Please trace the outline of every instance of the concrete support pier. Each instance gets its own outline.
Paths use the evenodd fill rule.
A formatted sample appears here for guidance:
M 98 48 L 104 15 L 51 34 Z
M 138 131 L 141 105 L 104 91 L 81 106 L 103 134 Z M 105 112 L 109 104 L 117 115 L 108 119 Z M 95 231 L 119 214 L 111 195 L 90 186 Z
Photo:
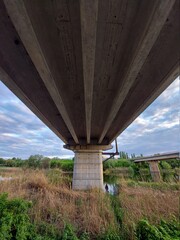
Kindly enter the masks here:
M 67 149 L 74 151 L 75 155 L 74 165 L 73 176 L 73 181 L 72 188 L 75 190 L 85 190 L 95 188 L 103 189 L 103 174 L 102 155 L 102 151 L 105 150 L 112 148 L 112 146 L 110 145 L 87 145 L 83 146 L 79 145 L 73 146 L 65 145 L 64 147 Z
M 75 151 L 74 171 L 73 172 L 73 186 L 72 184 L 73 189 L 85 190 L 88 189 L 94 188 L 98 188 L 102 189 L 103 187 L 103 176 L 102 155 L 102 151 L 100 150 L 77 150 L 79 151 Z
M 158 164 L 158 161 L 149 161 L 148 164 L 149 162 L 150 171 L 153 181 L 156 182 L 161 181 L 161 176 Z

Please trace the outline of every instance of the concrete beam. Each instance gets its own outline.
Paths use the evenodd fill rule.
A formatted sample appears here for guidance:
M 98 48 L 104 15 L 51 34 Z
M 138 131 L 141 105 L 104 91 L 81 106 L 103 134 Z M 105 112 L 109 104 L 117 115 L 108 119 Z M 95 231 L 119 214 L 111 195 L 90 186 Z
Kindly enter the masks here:
M 180 159 L 180 154 L 179 152 L 176 152 L 172 153 L 166 153 L 157 155 L 144 157 L 135 159 L 134 160 L 135 163 L 143 162 L 158 161 L 165 160 L 176 159 Z
M 149 96 L 143 104 L 141 105 L 140 106 L 134 114 L 133 113 L 127 122 L 126 120 L 126 123 L 120 131 L 116 131 L 116 133 L 113 137 L 111 141 L 112 142 L 130 125 L 149 105 L 167 88 L 179 75 L 179 62 L 177 62 L 177 63 L 165 77 L 162 82 L 163 82 L 160 87 L 154 89 L 154 91 Z
M 88 1 L 81 0 L 80 3 L 81 25 L 82 44 L 83 66 L 84 87 L 85 101 L 85 105 L 86 125 L 87 143 L 89 144 L 90 142 L 91 128 L 91 122 L 93 94 L 93 88 L 95 60 L 96 37 L 97 18 L 98 12 L 98 0 L 94 0 Z
M 61 138 L 63 142 L 67 143 L 67 139 L 64 138 L 59 132 L 52 124 L 39 110 L 33 103 L 24 93 L 16 84 L 2 68 L 0 66 L 0 77 L 8 88 L 16 95 L 18 96 L 23 103 L 25 103 L 28 108 L 43 122 L 60 138 Z
M 78 139 L 73 126 L 63 101 L 57 88 L 56 83 L 51 73 L 51 71 L 47 63 L 46 59 L 39 43 L 37 37 L 30 20 L 25 7 L 23 0 L 16 0 L 12 1 L 8 0 L 4 0 L 5 5 L 12 21 L 20 37 L 36 68 L 51 96 L 59 111 L 63 119 L 66 124 L 68 129 L 72 136 L 76 144 L 77 143 L 78 145 Z
M 159 1 L 155 1 L 154 3 L 154 7 L 148 21 L 147 22 L 137 48 L 132 59 L 131 63 L 130 63 L 123 80 L 123 83 L 116 96 L 112 105 L 111 111 L 110 112 L 105 123 L 103 131 L 99 139 L 98 143 L 101 143 L 111 125 L 124 101 L 135 80 L 145 61 L 149 53 L 158 37 L 160 32 L 163 27 L 166 20 L 175 2 L 175 0 L 170 1 L 168 0 L 164 0 Z

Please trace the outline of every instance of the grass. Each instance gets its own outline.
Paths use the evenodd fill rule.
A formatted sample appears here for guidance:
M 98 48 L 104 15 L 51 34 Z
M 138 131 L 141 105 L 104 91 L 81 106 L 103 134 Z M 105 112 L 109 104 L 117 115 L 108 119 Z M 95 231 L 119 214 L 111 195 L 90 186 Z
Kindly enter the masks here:
M 24 171 L 20 168 L 10 167 L 0 167 L 0 176 L 5 177 L 16 177 Z
M 180 193 L 179 184 L 164 183 L 138 182 L 130 180 L 125 180 L 121 179 L 119 183 L 119 194 L 116 196 L 111 196 L 98 190 L 86 191 L 73 191 L 71 188 L 71 179 L 68 175 L 64 175 L 60 169 L 41 170 L 23 169 L 10 169 L 0 170 L 0 175 L 4 174 L 4 177 L 14 176 L 14 180 L 1 182 L 0 187 L 0 193 L 8 192 L 9 199 L 19 198 L 31 202 L 32 207 L 28 211 L 31 223 L 35 224 L 39 234 L 50 234 L 51 237 L 46 239 L 58 239 L 52 236 L 56 236 L 56 231 L 66 237 L 60 239 L 80 239 L 125 240 L 136 240 L 136 229 L 138 226 L 139 235 L 148 226 L 150 230 L 155 229 L 159 232 L 158 224 L 161 224 L 161 219 L 170 222 L 179 218 L 179 199 Z M 147 222 L 139 223 L 142 219 L 146 219 Z M 74 237 L 68 238 L 69 234 Z
M 176 191 L 180 190 L 180 182 L 162 182 L 164 181 L 160 182 L 143 182 L 139 181 L 127 180 L 127 186 L 132 187 L 136 187 L 140 186 L 138 187 L 150 188 L 160 190 L 169 190 Z
M 147 219 L 150 224 L 159 224 L 162 219 L 167 220 L 165 221 L 170 221 L 174 219 L 179 219 L 179 209 L 180 191 L 172 189 L 167 189 L 167 183 L 166 185 L 166 189 L 161 190 L 152 188 L 152 185 L 148 183 L 141 185 L 141 184 L 133 186 L 129 184 L 130 183 L 125 181 L 121 185 L 121 189 L 118 196 L 120 203 L 121 201 L 121 206 L 123 210 L 123 223 L 124 227 L 123 230 L 125 235 L 126 235 L 125 239 L 134 239 L 134 226 L 138 224 L 141 219 Z M 164 182 L 162 185 L 163 186 Z
M 47 224 L 51 224 L 62 233 L 67 222 L 77 230 L 78 235 L 88 232 L 92 238 L 98 235 L 105 233 L 107 229 L 116 229 L 116 223 L 114 215 L 110 205 L 110 200 L 107 195 L 100 191 L 96 190 L 85 192 L 72 191 L 66 182 L 61 181 L 54 183 L 52 181 L 52 177 L 47 172 L 38 170 L 27 170 L 21 172 L 18 177 L 12 181 L 2 181 L 0 187 L 0 193 L 7 192 L 10 199 L 18 197 L 32 202 L 33 206 L 29 212 L 31 221 L 37 223 L 43 222 Z

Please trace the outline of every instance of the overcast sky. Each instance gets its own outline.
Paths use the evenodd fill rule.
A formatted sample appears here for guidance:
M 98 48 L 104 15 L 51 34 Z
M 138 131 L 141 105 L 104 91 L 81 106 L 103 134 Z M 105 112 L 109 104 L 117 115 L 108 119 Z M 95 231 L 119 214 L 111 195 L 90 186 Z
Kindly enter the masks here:
M 63 149 L 63 142 L 49 129 L 4 85 L 0 80 L 0 157 L 6 158 L 19 157 L 24 159 L 29 157 L 30 155 L 39 154 L 50 157 L 57 156 L 65 158 L 73 157 L 73 152 Z M 146 155 L 165 152 L 180 151 L 180 79 L 178 78 L 128 127 L 118 138 L 119 151 L 125 151 L 130 154 L 134 153 L 137 155 L 141 154 Z

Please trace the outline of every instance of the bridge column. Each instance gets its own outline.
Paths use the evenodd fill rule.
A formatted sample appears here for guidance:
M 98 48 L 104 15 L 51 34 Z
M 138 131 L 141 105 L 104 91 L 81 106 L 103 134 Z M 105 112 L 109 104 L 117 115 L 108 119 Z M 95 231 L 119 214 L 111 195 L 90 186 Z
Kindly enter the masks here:
M 102 154 L 102 150 L 107 150 L 111 148 L 113 148 L 109 145 L 105 146 L 99 145 L 75 146 L 71 146 L 65 145 L 64 147 L 69 150 L 73 150 L 75 154 L 74 166 L 73 175 L 73 181 L 72 188 L 75 190 L 85 190 L 95 188 L 103 189 L 103 173 Z
M 161 181 L 161 176 L 158 164 L 158 161 L 148 161 L 150 169 L 150 171 L 153 181 L 156 182 Z
M 73 186 L 72 184 L 73 189 L 85 190 L 88 189 L 94 188 L 98 188 L 102 189 L 103 187 L 103 176 L 102 155 L 102 151 L 100 150 L 77 150 L 79 151 L 75 151 L 74 171 L 73 172 Z

